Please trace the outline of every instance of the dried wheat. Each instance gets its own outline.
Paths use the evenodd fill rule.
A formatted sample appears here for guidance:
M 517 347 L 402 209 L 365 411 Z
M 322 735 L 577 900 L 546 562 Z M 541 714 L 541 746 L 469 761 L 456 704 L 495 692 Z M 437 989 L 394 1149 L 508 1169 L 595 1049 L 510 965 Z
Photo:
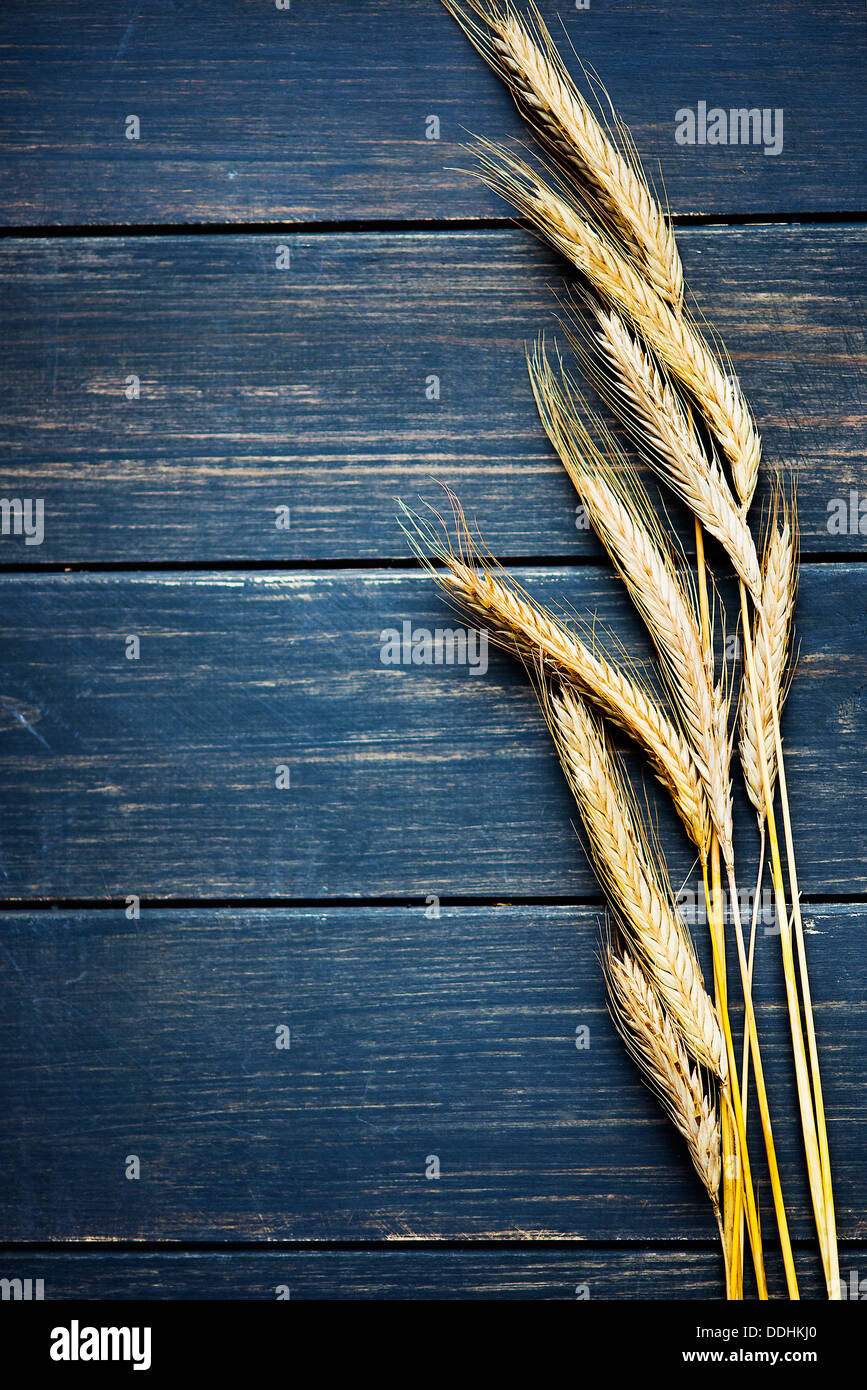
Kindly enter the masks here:
M 786 505 L 780 499 L 769 527 L 763 559 L 762 609 L 754 616 L 753 648 L 761 729 L 771 789 L 776 779 L 777 763 L 772 709 L 782 710 L 788 686 L 786 678 L 797 585 L 797 538 L 793 520 Z M 757 812 L 759 823 L 763 827 L 766 817 L 766 805 L 759 758 L 758 738 L 752 700 L 745 689 L 741 694 L 739 752 L 748 795 Z
M 607 745 L 602 729 L 581 698 L 566 686 L 550 693 L 546 710 L 564 770 L 582 813 L 596 871 L 617 914 L 617 921 L 693 1056 L 724 1080 L 727 1074 L 726 1049 L 716 1012 L 706 991 L 692 943 L 674 907 L 670 891 L 653 859 L 616 757 Z
M 761 441 L 733 371 L 725 372 L 693 323 L 673 309 L 604 235 L 593 229 L 565 193 L 554 191 L 529 164 L 484 140 L 478 145 L 480 178 L 525 213 L 541 234 L 581 271 L 604 300 L 623 314 L 671 373 L 699 404 L 730 465 L 738 497 L 745 510 L 750 504 L 755 488 L 761 455 Z
M 595 373 L 595 378 L 612 408 L 628 429 L 643 455 L 693 512 L 705 529 L 721 543 L 757 604 L 762 602 L 762 577 L 753 537 L 716 458 L 710 456 L 699 438 L 692 419 L 671 382 L 617 314 L 597 305 L 593 311 L 600 329 L 600 345 L 617 378 L 616 386 Z
M 732 809 L 729 773 L 730 743 L 726 727 L 726 704 L 721 688 L 713 684 L 703 650 L 694 604 L 687 595 L 631 466 L 617 454 L 615 442 L 600 423 L 598 429 L 611 455 L 617 458 L 619 474 L 590 437 L 575 407 L 569 384 L 556 381 L 542 346 L 538 345 L 529 362 L 533 388 L 542 421 L 573 482 L 595 528 L 616 565 L 661 657 L 665 675 L 707 796 L 712 820 L 724 850 L 732 844 Z
M 452 498 L 458 530 L 459 553 L 453 551 L 446 531 L 443 538 L 406 507 L 402 509 L 409 524 L 403 527 L 412 547 L 452 603 L 486 628 L 491 640 L 516 653 L 532 667 L 541 658 L 550 674 L 575 684 L 586 698 L 633 740 L 646 755 L 655 775 L 669 792 L 688 833 L 703 856 L 709 839 L 709 821 L 705 795 L 689 748 L 681 734 L 636 676 L 621 668 L 600 650 L 597 642 L 591 647 L 523 591 L 513 578 L 489 562 L 472 540 L 457 499 Z M 428 561 L 431 554 L 444 564 L 437 570 Z
M 644 972 L 627 952 L 617 956 L 610 944 L 606 943 L 603 960 L 612 1013 L 629 1051 L 675 1126 L 686 1141 L 692 1162 L 710 1197 L 715 1213 L 719 1216 L 719 1188 L 721 1173 L 721 1144 L 720 1125 L 713 1103 L 706 1093 L 698 1069 L 693 1066 L 676 1029 L 660 1003 Z
M 671 225 L 654 199 L 626 131 L 617 122 L 615 134 L 623 148 L 622 153 L 573 82 L 535 5 L 531 5 L 531 23 L 522 18 L 510 3 L 493 0 L 443 0 L 482 56 L 506 83 L 523 115 L 547 148 L 577 178 L 584 197 L 596 218 L 611 228 L 657 291 L 678 310 L 683 300 L 683 271 Z

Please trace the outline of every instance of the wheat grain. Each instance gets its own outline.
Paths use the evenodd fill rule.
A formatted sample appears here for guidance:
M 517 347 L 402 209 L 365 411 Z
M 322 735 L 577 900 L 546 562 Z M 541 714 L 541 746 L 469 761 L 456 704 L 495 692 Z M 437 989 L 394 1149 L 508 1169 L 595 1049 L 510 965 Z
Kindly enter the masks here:
M 705 795 L 691 752 L 682 735 L 636 676 L 624 670 L 598 648 L 590 646 L 534 600 L 504 571 L 488 562 L 471 538 L 459 502 L 451 497 L 459 533 L 459 554 L 454 552 L 446 537 L 446 542 L 409 509 L 402 507 L 409 525 L 403 528 L 413 548 L 451 602 L 487 629 L 490 639 L 521 657 L 531 667 L 541 658 L 549 673 L 575 684 L 597 709 L 615 723 L 644 752 L 655 775 L 670 794 L 689 835 L 703 856 L 709 839 L 709 821 Z M 438 570 L 428 563 L 433 554 L 444 566 Z
M 716 1012 L 706 991 L 693 945 L 675 910 L 668 886 L 654 862 L 616 757 L 608 747 L 601 727 L 580 697 L 566 686 L 549 693 L 546 711 L 565 772 L 581 812 L 598 876 L 616 912 L 618 922 L 693 1056 L 724 1080 L 727 1074 L 726 1050 Z
M 761 440 L 733 372 L 725 373 L 694 324 L 684 314 L 677 314 L 606 237 L 591 227 L 566 196 L 555 191 L 527 163 L 485 140 L 478 143 L 480 178 L 525 213 L 541 234 L 581 271 L 602 299 L 622 313 L 672 374 L 699 404 L 731 467 L 737 495 L 745 511 L 753 498 L 761 455 Z
M 591 438 L 575 409 L 569 384 L 556 381 L 542 346 L 538 345 L 529 362 L 532 385 L 542 421 L 569 474 L 597 532 L 612 557 L 661 657 L 665 675 L 707 796 L 711 818 L 724 849 L 732 845 L 732 809 L 729 773 L 730 743 L 726 729 L 726 706 L 720 686 L 714 686 L 702 646 L 694 605 L 685 591 L 631 465 L 617 453 L 616 443 L 599 421 L 596 426 L 612 457 L 617 457 L 619 474 Z
M 797 537 L 793 519 L 784 502 L 779 499 L 769 528 L 763 559 L 762 609 L 754 616 L 753 650 L 761 724 L 761 731 L 771 789 L 776 781 L 777 765 L 773 717 L 773 706 L 780 712 L 787 693 L 786 675 L 797 586 Z M 739 754 L 748 795 L 757 812 L 760 828 L 766 822 L 766 805 L 759 758 L 758 737 L 752 701 L 745 689 L 741 694 Z
M 617 956 L 609 941 L 605 948 L 603 961 L 613 1017 L 629 1051 L 675 1126 L 686 1142 L 693 1164 L 709 1195 L 715 1211 L 719 1213 L 718 1195 L 721 1173 L 721 1144 L 720 1125 L 713 1103 L 706 1093 L 698 1070 L 691 1063 L 677 1030 L 661 1005 L 644 972 L 627 952 Z
M 625 152 L 619 150 L 573 82 L 535 5 L 531 6 L 532 22 L 525 21 L 510 4 L 489 0 L 443 1 L 483 57 L 507 84 L 519 108 L 541 141 L 579 181 L 583 195 L 594 215 L 617 235 L 625 251 L 636 260 L 650 283 L 677 310 L 683 300 L 683 271 L 671 225 L 655 201 L 626 132 L 617 123 L 617 133 Z

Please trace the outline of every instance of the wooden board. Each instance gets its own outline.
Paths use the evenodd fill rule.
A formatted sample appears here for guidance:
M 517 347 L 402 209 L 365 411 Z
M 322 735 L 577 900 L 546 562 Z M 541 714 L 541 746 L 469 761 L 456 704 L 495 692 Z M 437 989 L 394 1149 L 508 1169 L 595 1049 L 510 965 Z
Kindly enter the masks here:
M 44 540 L 37 546 L 12 535 L 0 541 L 0 562 L 23 564 L 252 561 L 272 563 L 369 557 L 405 559 L 409 551 L 394 521 L 396 496 L 442 498 L 434 479 L 454 485 L 499 556 L 597 556 L 587 531 L 577 532 L 574 492 L 539 426 L 524 363 L 524 344 L 557 325 L 553 288 L 564 286 L 560 265 L 528 233 L 514 232 L 289 237 L 290 269 L 275 268 L 276 236 L 6 242 L 0 245 L 0 270 L 8 289 L 0 310 L 6 360 L 2 494 L 44 499 Z M 782 463 L 798 481 L 802 543 L 806 553 L 861 553 L 864 544 L 857 498 L 865 424 L 863 321 L 865 230 L 838 226 L 685 230 L 682 240 L 688 275 L 701 303 L 726 339 L 765 436 L 767 474 Z
M 484 676 L 460 667 L 382 665 L 383 628 L 457 626 L 427 578 L 412 569 L 394 518 L 396 496 L 438 498 L 437 478 L 455 486 L 492 547 L 541 598 L 608 619 L 636 653 L 646 649 L 592 538 L 575 527 L 575 499 L 537 424 L 522 361 L 524 344 L 555 323 L 564 270 L 468 172 L 467 133 L 509 140 L 524 129 L 507 95 L 436 0 L 88 4 L 36 1 L 0 12 L 0 253 L 2 373 L 0 502 L 41 499 L 46 513 L 41 545 L 0 532 L 0 1280 L 45 1279 L 44 1297 L 171 1298 L 719 1298 L 722 1272 L 709 1207 L 678 1143 L 612 1032 L 595 955 L 600 899 L 571 825 L 576 817 L 523 672 L 495 653 Z M 653 173 L 664 176 L 692 289 L 725 339 L 765 437 L 766 457 L 797 475 L 804 553 L 800 668 L 784 722 L 848 1296 L 865 1296 L 865 872 L 861 862 L 867 569 L 863 564 L 863 13 L 851 0 L 623 3 L 540 1 L 546 18 L 601 75 Z M 803 1295 L 821 1293 L 795 1114 L 777 938 L 764 922 L 757 947 L 759 1022 Z M 677 144 L 677 111 L 698 105 L 765 108 L 783 121 L 783 149 Z M 650 792 L 675 884 L 699 889 L 680 831 Z M 742 887 L 752 880 L 756 847 L 749 815 L 739 806 Z M 754 1154 L 767 1248 L 774 1247 L 765 1164 Z M 772 1292 L 783 1292 L 778 1257 L 769 1255 Z
M 0 191 L 0 221 L 10 224 L 181 223 L 503 216 L 505 206 L 466 175 L 467 132 L 499 139 L 521 136 L 523 127 L 507 95 L 436 0 L 292 0 L 290 5 L 223 0 L 203 6 L 152 0 L 131 12 L 106 1 L 3 6 L 0 42 L 5 57 L 1 118 L 7 135 Z M 551 24 L 603 78 L 651 171 L 661 170 L 674 211 L 727 214 L 856 210 L 863 208 L 863 83 L 855 53 L 863 50 L 863 14 L 853 0 L 833 0 L 818 10 L 806 0 L 745 0 L 724 6 L 709 0 L 610 5 L 596 0 L 583 13 L 559 0 L 542 0 L 541 9 Z M 779 154 L 765 155 L 763 146 L 677 144 L 676 113 L 701 101 L 709 107 L 783 110 L 783 144 Z M 125 138 L 130 114 L 140 119 L 139 139 Z M 426 139 L 430 115 L 439 119 L 439 139 Z
M 642 1246 L 606 1248 L 584 1243 L 564 1249 L 543 1248 L 537 1241 L 533 1248 L 462 1249 L 300 1250 L 151 1251 L 144 1253 L 72 1249 L 34 1253 L 7 1252 L 4 1265 L 9 1277 L 41 1281 L 45 1299 L 286 1300 L 326 1299 L 331 1300 L 572 1300 L 593 1302 L 600 1300 L 717 1300 L 720 1288 L 719 1256 L 713 1249 L 652 1249 Z M 842 1280 L 847 1293 L 866 1288 L 867 1247 L 862 1243 L 841 1244 Z M 822 1294 L 807 1251 L 796 1250 L 802 1298 L 817 1298 Z
M 294 574 L 5 576 L 0 615 L 3 775 L 9 790 L 2 839 L 2 897 L 102 899 L 126 895 L 165 898 L 515 895 L 595 897 L 595 886 L 571 827 L 576 817 L 525 672 L 493 649 L 485 675 L 470 666 L 383 664 L 384 631 L 453 629 L 458 621 L 424 573 L 331 571 Z M 862 566 L 806 566 L 800 602 L 801 664 L 784 720 L 802 889 L 808 895 L 864 893 L 865 863 L 852 851 L 851 828 L 864 813 L 862 710 L 867 667 L 864 644 L 867 571 Z M 641 652 L 641 631 L 612 573 L 584 568 L 517 572 L 539 598 L 611 624 L 636 654 Z M 684 838 L 662 808 L 673 882 L 696 879 Z M 753 816 L 744 812 L 740 844 L 750 882 L 756 845 Z
M 708 1203 L 670 1125 L 641 1083 L 607 1014 L 598 960 L 598 912 L 584 908 L 446 908 L 429 919 L 423 907 L 145 911 L 133 922 L 119 911 L 3 913 L 0 922 L 0 978 L 6 1005 L 3 1035 L 2 1228 L 8 1241 L 86 1239 L 214 1241 L 570 1238 L 714 1241 Z M 864 1238 L 865 1096 L 859 1078 L 864 1049 L 867 966 L 855 943 L 864 933 L 864 908 L 814 906 L 807 912 L 813 983 L 841 1237 Z M 810 1216 L 793 1097 L 777 938 L 761 935 L 755 960 L 760 1034 L 793 1235 L 810 1237 Z M 755 1154 L 766 1227 L 773 1228 L 760 1153 Z M 140 1160 L 140 1178 L 126 1177 L 131 1155 Z

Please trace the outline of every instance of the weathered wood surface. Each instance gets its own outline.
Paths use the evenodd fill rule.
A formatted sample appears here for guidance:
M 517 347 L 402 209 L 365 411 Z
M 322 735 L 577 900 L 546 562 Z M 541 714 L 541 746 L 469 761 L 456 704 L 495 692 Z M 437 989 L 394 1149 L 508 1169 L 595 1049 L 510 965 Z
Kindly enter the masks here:
M 434 478 L 454 485 L 498 555 L 550 556 L 598 553 L 586 532 L 575 532 L 575 494 L 539 426 L 524 363 L 524 345 L 541 330 L 557 330 L 554 288 L 562 287 L 564 268 L 526 231 L 453 234 L 240 236 L 0 242 L 0 270 L 7 288 L 0 310 L 4 346 L 3 495 L 43 498 L 46 524 L 41 546 L 13 536 L 0 540 L 0 563 L 197 561 L 202 562 L 407 557 L 406 544 L 394 521 L 396 495 L 441 499 Z M 688 276 L 703 307 L 726 340 L 764 434 L 767 464 L 784 463 L 797 479 L 804 551 L 862 553 L 867 521 L 861 452 L 864 435 L 864 228 L 839 226 L 686 229 L 681 237 Z M 276 269 L 276 247 L 289 247 L 290 268 Z
M 460 623 L 422 571 L 4 576 L 0 612 L 0 730 L 6 803 L 0 840 L 3 898 L 254 897 L 516 895 L 595 896 L 595 886 L 571 827 L 576 817 L 526 674 L 516 663 L 491 649 L 487 674 L 465 665 L 383 665 L 383 631 L 452 629 Z M 867 891 L 863 857 L 853 852 L 852 827 L 864 817 L 863 728 L 867 570 L 861 566 L 805 566 L 799 612 L 802 657 L 784 721 L 803 892 L 840 896 Z M 642 653 L 641 630 L 613 573 L 587 567 L 517 572 L 543 601 L 610 623 L 634 653 Z M 695 878 L 685 840 L 662 808 L 673 882 Z M 753 817 L 745 810 L 741 820 L 745 882 L 751 879 L 756 845 Z
M 612 619 L 629 643 L 638 632 L 591 538 L 575 529 L 574 496 L 539 431 L 522 364 L 523 343 L 552 325 L 564 268 L 525 231 L 497 225 L 449 232 L 449 222 L 505 219 L 510 210 L 458 167 L 467 130 L 500 139 L 524 133 L 509 99 L 436 0 L 348 0 L 117 6 L 39 1 L 0 12 L 0 196 L 3 368 L 1 497 L 44 500 L 44 543 L 0 536 L 0 594 L 0 1111 L 0 1278 L 45 1278 L 47 1297 L 102 1297 L 301 1298 L 575 1298 L 719 1298 L 722 1277 L 708 1206 L 673 1133 L 641 1085 L 607 1017 L 595 952 L 599 897 L 570 824 L 575 816 L 522 671 L 492 653 L 490 671 L 381 665 L 382 628 L 457 626 L 428 579 L 407 569 L 393 499 L 454 484 L 497 553 L 543 562 L 521 575 L 540 596 Z M 797 473 L 806 565 L 799 612 L 803 656 L 785 721 L 846 1281 L 865 1277 L 864 919 L 862 862 L 865 645 L 863 307 L 864 227 L 846 219 L 863 208 L 863 14 L 844 0 L 817 9 L 805 0 L 572 5 L 542 0 L 542 11 L 600 73 L 678 215 L 789 222 L 680 228 L 688 279 L 727 344 L 765 436 L 767 456 Z M 803 1292 L 817 1294 L 775 935 L 759 936 L 760 1021 Z M 783 109 L 784 150 L 676 145 L 675 111 L 695 104 Z M 52 236 L 136 224 L 204 224 L 196 236 Z M 677 828 L 661 813 L 674 883 L 698 886 Z M 91 1249 L 77 1241 L 175 1241 L 171 1249 Z M 133 574 L 38 574 L 63 565 L 129 567 Z M 742 814 L 743 886 L 753 873 L 755 840 Z M 260 235 L 208 235 L 208 224 L 263 226 Z M 767 1176 L 756 1154 L 765 1230 L 772 1231 Z M 138 1182 L 123 1176 L 130 1153 L 143 1160 Z M 138 919 L 123 914 L 128 894 L 145 900 Z M 127 116 L 140 118 L 140 140 L 124 138 Z M 425 1237 L 468 1246 L 412 1248 Z
M 412 1249 L 315 1251 L 165 1251 L 142 1253 L 71 1250 L 32 1253 L 8 1252 L 0 1255 L 5 1277 L 43 1281 L 44 1299 L 181 1300 L 412 1300 L 590 1300 L 635 1300 L 718 1300 L 720 1295 L 719 1257 L 713 1249 L 652 1249 L 636 1245 L 613 1249 L 584 1244 L 568 1249 L 513 1248 L 509 1249 Z M 842 1287 L 864 1299 L 866 1290 L 867 1246 L 860 1242 L 841 1245 Z M 797 1251 L 802 1299 L 822 1296 L 808 1255 Z M 575 1335 L 581 1337 L 580 1313 Z
M 469 131 L 498 139 L 524 133 L 510 99 L 436 0 L 332 0 L 327 4 L 298 0 L 278 10 L 272 0 L 182 5 L 153 0 L 131 12 L 107 1 L 4 5 L 0 33 L 4 62 L 1 117 L 5 133 L 0 218 L 7 225 L 385 218 L 460 218 L 502 214 L 504 205 L 458 169 L 468 164 L 461 147 Z M 712 0 L 661 0 L 639 5 L 593 3 L 583 13 L 561 0 L 542 0 L 541 9 L 551 24 L 602 77 L 650 169 L 661 169 L 674 211 L 731 213 L 860 210 L 863 205 L 863 86 L 856 52 L 863 50 L 863 14 L 853 0 L 834 0 L 818 8 L 806 0 L 744 0 L 723 6 Z M 703 101 L 710 107 L 783 110 L 783 148 L 774 156 L 757 146 L 679 146 L 675 140 L 676 112 Z M 126 139 L 128 115 L 140 120 L 140 139 Z M 439 139 L 426 139 L 431 114 L 439 120 Z
M 110 909 L 0 915 L 0 979 L 4 995 L 0 1226 L 7 1241 L 80 1239 L 375 1240 L 428 1237 L 714 1240 L 709 1206 L 672 1129 L 639 1079 L 608 1016 L 598 961 L 598 911 L 568 907 L 442 907 L 439 918 L 426 917 L 424 907 L 144 911 L 135 922 Z M 812 906 L 807 913 L 812 974 L 841 1236 L 864 1239 L 865 1095 L 860 1083 L 865 1037 L 864 907 Z M 763 1050 L 792 1231 L 801 1239 L 812 1234 L 793 1096 L 777 938 L 760 935 L 756 971 Z M 132 1154 L 140 1160 L 140 1178 L 125 1176 Z M 756 1154 L 763 1205 L 769 1189 Z

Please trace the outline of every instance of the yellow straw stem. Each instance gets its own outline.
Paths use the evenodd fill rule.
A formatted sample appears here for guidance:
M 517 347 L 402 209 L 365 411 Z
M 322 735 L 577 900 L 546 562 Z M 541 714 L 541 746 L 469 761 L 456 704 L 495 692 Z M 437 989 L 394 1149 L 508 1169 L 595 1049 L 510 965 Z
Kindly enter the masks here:
M 733 862 L 727 858 L 726 866 L 744 998 L 746 1029 L 751 1041 L 753 1072 L 769 1170 L 773 1198 L 789 1295 L 792 1300 L 800 1299 L 772 1131 L 754 1010 L 752 1001 L 749 976 Z M 742 1108 L 738 1115 L 745 1130 Z
M 771 701 L 772 717 L 791 897 L 810 1064 L 825 1207 L 829 1263 L 826 1272 L 829 1300 L 841 1300 L 836 1224 L 826 1123 L 805 944 L 787 786 L 777 705 Z
M 722 1229 L 726 1278 L 726 1295 L 729 1300 L 740 1300 L 743 1296 L 743 1259 L 742 1236 L 744 1210 L 741 1166 L 738 1157 L 737 1138 L 730 1105 L 721 1106 L 721 1135 L 723 1143 L 723 1224 Z M 711 842 L 712 870 L 716 880 L 713 888 L 709 890 L 706 859 L 702 861 L 706 907 L 715 963 L 719 961 L 722 980 L 725 984 L 726 966 L 724 952 L 724 936 L 720 895 L 718 891 L 719 875 L 719 856 L 718 843 L 714 831 Z M 715 971 L 715 994 L 718 1015 L 724 1019 L 723 1028 L 724 1036 L 730 1028 L 724 989 L 721 994 Z
M 743 1296 L 743 1192 L 736 1148 L 736 1138 L 729 1107 L 722 1106 L 720 1115 L 723 1165 L 723 1220 L 720 1227 L 724 1250 L 727 1299 L 740 1300 Z M 707 896 L 707 859 L 702 859 L 709 930 L 715 938 L 722 979 L 726 981 L 727 972 L 721 890 L 719 843 L 716 833 L 712 830 L 710 846 L 713 893 Z M 712 653 L 706 566 L 702 524 L 696 516 L 694 520 L 702 649 L 708 663 L 712 665 Z M 715 992 L 718 1013 L 722 1013 L 723 1003 L 718 988 Z
M 737 1152 L 736 1159 L 743 1188 L 747 1228 L 755 1269 L 759 1300 L 768 1299 L 759 1221 L 752 1184 L 750 1163 L 746 1142 L 736 1064 L 727 1006 L 726 982 L 722 972 L 724 968 L 715 934 L 711 931 L 711 940 L 715 985 L 721 1000 L 720 1019 L 728 1057 L 728 1081 L 721 1089 L 721 1096 L 730 1113 L 737 1139 Z M 702 866 L 706 901 L 711 902 L 706 863 Z
M 764 874 L 764 859 L 766 839 L 766 831 L 764 821 L 760 828 L 760 842 L 756 888 L 751 923 L 748 963 L 748 980 L 752 988 L 757 927 L 761 892 Z M 742 1073 L 742 1091 L 744 1120 L 746 1125 L 748 1104 L 748 1076 L 750 1045 L 749 1033 L 746 1033 L 744 1039 Z
M 802 1028 L 793 953 L 766 752 L 763 738 L 758 738 L 757 743 L 760 771 L 765 801 L 777 919 L 779 929 L 799 1105 L 811 1196 L 829 1299 L 840 1298 L 839 1275 L 835 1284 L 831 1271 L 834 1263 L 830 1254 L 827 1215 L 827 1187 L 823 1175 Z M 744 646 L 749 689 L 757 730 L 762 728 L 759 704 L 746 589 L 741 582 L 740 592 Z M 772 702 L 774 711 L 775 739 L 779 737 L 776 710 Z

